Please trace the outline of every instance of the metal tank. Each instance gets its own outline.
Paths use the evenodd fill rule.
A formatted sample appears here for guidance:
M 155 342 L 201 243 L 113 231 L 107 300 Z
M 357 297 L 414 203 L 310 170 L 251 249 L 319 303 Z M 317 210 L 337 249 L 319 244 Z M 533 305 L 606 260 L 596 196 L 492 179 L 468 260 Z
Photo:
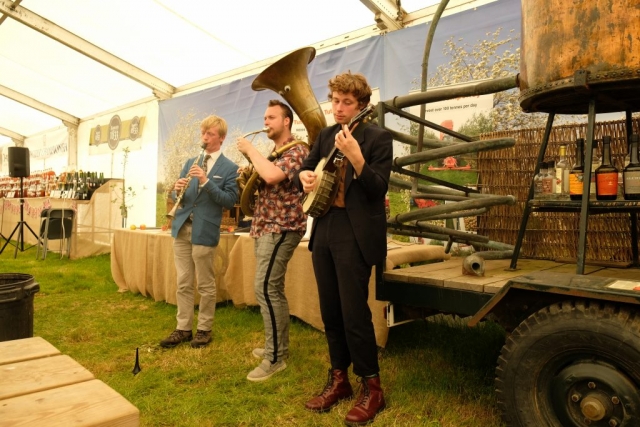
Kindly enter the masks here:
M 597 113 L 640 109 L 640 0 L 522 0 L 522 43 L 519 81 L 521 106 L 525 112 L 553 112 L 561 114 L 587 114 L 589 99 L 595 97 Z

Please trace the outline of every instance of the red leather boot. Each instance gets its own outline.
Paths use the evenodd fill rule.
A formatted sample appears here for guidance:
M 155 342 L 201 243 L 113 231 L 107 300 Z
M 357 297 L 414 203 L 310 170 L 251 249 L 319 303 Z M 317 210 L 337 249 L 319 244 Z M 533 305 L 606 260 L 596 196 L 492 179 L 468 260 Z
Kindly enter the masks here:
M 306 409 L 316 412 L 326 412 L 339 403 L 341 400 L 349 398 L 353 396 L 353 391 L 348 378 L 348 374 L 347 370 L 331 369 L 328 372 L 328 380 L 322 393 L 308 401 L 305 405 Z
M 383 392 L 380 385 L 380 378 L 378 376 L 370 378 L 360 378 L 361 388 L 359 397 L 354 407 L 348 413 L 345 418 L 346 425 L 351 426 L 356 426 L 365 425 L 371 422 L 379 412 L 385 408 L 385 402 Z

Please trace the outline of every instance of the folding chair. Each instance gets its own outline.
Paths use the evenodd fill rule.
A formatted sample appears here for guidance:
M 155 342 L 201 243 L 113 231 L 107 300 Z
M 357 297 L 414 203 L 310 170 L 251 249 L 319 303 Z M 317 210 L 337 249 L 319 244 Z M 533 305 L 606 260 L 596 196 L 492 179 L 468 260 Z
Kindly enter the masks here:
M 61 259 L 63 257 L 65 250 L 68 258 L 70 255 L 71 241 L 71 237 L 73 229 L 73 223 L 75 215 L 74 211 L 70 209 L 47 209 L 42 211 L 41 216 L 40 232 L 36 260 L 39 256 L 41 246 L 43 252 L 42 259 L 46 259 L 46 255 L 48 250 L 48 244 L 49 240 L 60 240 L 59 250 Z

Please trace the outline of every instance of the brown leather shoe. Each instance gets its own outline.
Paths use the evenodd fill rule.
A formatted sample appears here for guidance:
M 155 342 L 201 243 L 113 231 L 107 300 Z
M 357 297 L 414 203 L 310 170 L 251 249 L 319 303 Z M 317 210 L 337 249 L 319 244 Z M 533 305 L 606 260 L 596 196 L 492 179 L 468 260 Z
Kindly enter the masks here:
M 347 414 L 345 418 L 345 424 L 349 426 L 358 426 L 365 425 L 371 422 L 379 412 L 385 408 L 385 402 L 383 392 L 380 385 L 380 378 L 377 376 L 372 378 L 362 378 L 358 380 L 362 384 L 358 399 L 355 405 Z
M 192 331 L 185 331 L 176 329 L 166 338 L 160 342 L 160 346 L 164 348 L 172 348 L 183 342 L 192 340 Z
M 353 391 L 348 378 L 348 374 L 347 370 L 331 369 L 328 372 L 328 380 L 322 393 L 305 403 L 305 408 L 311 411 L 318 412 L 326 412 L 339 403 L 339 401 L 349 398 L 353 396 Z
M 212 331 L 197 330 L 195 337 L 192 339 L 190 344 L 192 348 L 198 348 L 203 347 L 207 345 L 212 341 L 211 332 Z

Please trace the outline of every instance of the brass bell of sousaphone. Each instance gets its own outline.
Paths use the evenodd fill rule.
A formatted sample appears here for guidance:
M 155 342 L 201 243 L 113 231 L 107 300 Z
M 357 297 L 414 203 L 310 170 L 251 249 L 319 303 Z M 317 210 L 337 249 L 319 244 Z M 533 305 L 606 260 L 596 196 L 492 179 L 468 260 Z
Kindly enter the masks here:
M 326 124 L 326 119 L 311 87 L 307 72 L 307 66 L 315 57 L 315 47 L 306 47 L 288 54 L 261 72 L 252 83 L 252 89 L 258 91 L 269 89 L 281 95 L 303 123 L 307 131 L 310 147 Z M 252 168 L 247 171 L 252 174 L 248 179 L 238 178 L 241 193 L 240 202 L 243 213 L 248 216 L 253 216 L 259 186 L 263 183 L 256 171 Z M 271 161 L 275 160 L 294 145 L 305 142 L 299 141 L 294 141 L 273 152 L 268 158 Z

